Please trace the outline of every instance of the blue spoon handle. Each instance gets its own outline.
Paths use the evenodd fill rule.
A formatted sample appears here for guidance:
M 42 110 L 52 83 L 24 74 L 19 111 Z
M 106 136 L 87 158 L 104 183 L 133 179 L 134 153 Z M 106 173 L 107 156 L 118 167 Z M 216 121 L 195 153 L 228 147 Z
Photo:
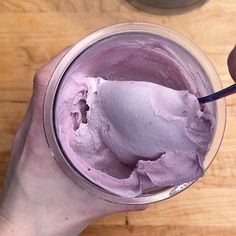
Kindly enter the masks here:
M 234 93 L 236 93 L 236 84 L 234 84 L 222 90 L 215 93 L 211 94 L 210 95 L 198 98 L 199 103 L 203 104 L 206 103 L 213 101 L 214 101 L 223 97 L 230 95 Z

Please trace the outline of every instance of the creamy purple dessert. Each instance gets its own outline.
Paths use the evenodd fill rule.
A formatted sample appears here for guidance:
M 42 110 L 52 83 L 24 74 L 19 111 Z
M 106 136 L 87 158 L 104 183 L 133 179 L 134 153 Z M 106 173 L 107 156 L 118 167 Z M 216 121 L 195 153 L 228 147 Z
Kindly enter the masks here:
M 205 108 L 200 106 L 196 97 L 199 92 L 196 85 L 191 82 L 191 75 L 175 54 L 180 49 L 168 47 L 168 43 L 149 35 L 143 36 L 134 34 L 129 37 L 121 35 L 119 39 L 109 39 L 105 42 L 100 42 L 87 52 L 81 55 L 81 59 L 76 61 L 63 80 L 58 94 L 55 112 L 58 137 L 63 149 L 74 166 L 86 177 L 94 183 L 103 188 L 121 196 L 134 197 L 151 189 L 168 187 L 195 180 L 204 174 L 203 163 L 205 155 L 210 146 L 214 130 L 214 116 Z

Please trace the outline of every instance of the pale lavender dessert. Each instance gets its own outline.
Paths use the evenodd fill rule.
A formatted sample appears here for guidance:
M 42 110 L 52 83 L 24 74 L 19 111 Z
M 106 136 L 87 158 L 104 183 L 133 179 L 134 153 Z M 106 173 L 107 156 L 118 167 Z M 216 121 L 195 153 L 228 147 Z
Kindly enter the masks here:
M 175 53 L 181 49 L 168 47 L 168 43 L 149 35 L 144 36 L 133 34 L 127 36 L 127 34 L 114 39 L 111 38 L 101 42 L 80 56 L 81 60 L 75 61 L 65 76 L 59 90 L 55 111 L 55 115 L 58 137 L 62 147 L 70 161 L 82 174 L 94 183 L 103 188 L 121 196 L 134 197 L 150 189 L 169 187 L 194 180 L 204 174 L 203 163 L 205 155 L 210 146 L 214 130 L 214 116 L 206 109 L 200 106 L 196 96 L 198 92 L 197 88 L 191 81 L 191 75 L 188 71 L 179 61 Z

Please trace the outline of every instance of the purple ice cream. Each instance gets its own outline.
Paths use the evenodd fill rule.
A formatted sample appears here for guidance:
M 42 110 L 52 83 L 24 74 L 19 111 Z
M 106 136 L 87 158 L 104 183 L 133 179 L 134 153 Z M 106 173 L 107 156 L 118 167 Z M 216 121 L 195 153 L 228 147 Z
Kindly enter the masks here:
M 172 186 L 191 181 L 204 175 L 203 163 L 205 155 L 210 146 L 214 130 L 214 118 L 206 109 L 200 106 L 195 95 L 198 91 L 196 87 L 189 84 L 189 75 L 182 64 L 177 61 L 173 52 L 161 43 L 150 40 L 145 41 L 128 39 L 126 43 L 118 41 L 108 48 L 104 42 L 103 49 L 100 53 L 94 54 L 91 58 L 88 51 L 88 66 L 81 67 L 81 62 L 74 66 L 67 75 L 63 85 L 61 85 L 56 107 L 57 133 L 62 146 L 70 160 L 81 173 L 94 183 L 103 188 L 121 196 L 130 197 L 135 197 L 150 189 Z M 98 72 L 102 66 L 103 73 Z

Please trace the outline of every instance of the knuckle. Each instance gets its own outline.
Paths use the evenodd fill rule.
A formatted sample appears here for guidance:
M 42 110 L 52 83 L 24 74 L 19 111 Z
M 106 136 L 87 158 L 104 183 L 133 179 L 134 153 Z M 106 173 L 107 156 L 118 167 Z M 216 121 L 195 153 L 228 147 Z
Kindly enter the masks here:
M 40 69 L 36 71 L 34 78 L 34 84 L 40 83 L 41 80 L 44 80 L 45 74 L 44 69 Z
M 44 69 L 40 69 L 36 71 L 33 81 L 33 84 L 34 92 L 38 93 L 42 93 L 46 89 L 48 78 L 48 74 L 46 70 Z

